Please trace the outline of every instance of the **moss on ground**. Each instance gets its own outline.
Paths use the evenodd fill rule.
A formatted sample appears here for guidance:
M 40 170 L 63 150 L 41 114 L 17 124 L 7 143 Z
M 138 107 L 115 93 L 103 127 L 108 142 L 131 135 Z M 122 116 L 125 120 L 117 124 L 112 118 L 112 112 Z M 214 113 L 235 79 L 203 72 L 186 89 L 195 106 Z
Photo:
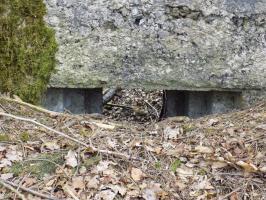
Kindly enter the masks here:
M 42 94 L 45 90 L 49 80 L 50 76 L 54 69 L 55 63 L 55 55 L 57 48 L 54 31 L 47 27 L 43 18 L 46 13 L 46 9 L 43 0 L 0 0 L 0 80 L 0 92 L 6 92 L 20 96 L 23 100 L 32 103 L 38 103 Z
M 4 134 L 0 133 L 0 142 L 6 142 L 10 141 L 10 137 L 6 134 Z
M 58 165 L 62 165 L 64 162 L 64 154 L 60 153 L 54 153 L 52 154 L 43 154 L 32 160 L 30 160 L 22 162 L 18 162 L 12 165 L 12 167 L 7 171 L 12 173 L 16 176 L 21 176 L 29 173 L 34 175 L 38 178 L 41 179 L 46 175 L 53 174 L 58 166 Z

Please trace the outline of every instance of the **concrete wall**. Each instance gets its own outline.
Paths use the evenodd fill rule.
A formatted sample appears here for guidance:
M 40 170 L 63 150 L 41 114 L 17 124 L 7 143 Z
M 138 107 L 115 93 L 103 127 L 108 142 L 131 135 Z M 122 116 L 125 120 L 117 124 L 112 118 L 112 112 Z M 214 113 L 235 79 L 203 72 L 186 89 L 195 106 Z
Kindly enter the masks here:
M 57 40 L 59 44 L 57 73 L 52 77 L 50 86 L 58 88 L 81 88 L 104 87 L 118 85 L 128 88 L 136 87 L 150 89 L 202 90 L 200 91 L 217 90 L 266 89 L 266 0 L 121 0 L 45 0 L 48 11 L 46 18 L 47 23 L 56 31 Z

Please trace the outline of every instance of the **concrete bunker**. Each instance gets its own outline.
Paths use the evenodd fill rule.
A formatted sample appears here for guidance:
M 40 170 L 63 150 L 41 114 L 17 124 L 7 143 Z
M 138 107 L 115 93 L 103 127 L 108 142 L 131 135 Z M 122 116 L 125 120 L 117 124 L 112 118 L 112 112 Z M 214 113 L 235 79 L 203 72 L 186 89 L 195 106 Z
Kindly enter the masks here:
M 53 110 L 60 111 L 68 110 L 74 113 L 100 113 L 102 109 L 102 90 L 89 88 L 109 88 L 117 85 L 123 88 L 142 88 L 148 90 L 165 90 L 165 116 L 185 115 L 192 117 L 198 117 L 209 114 L 224 112 L 238 108 L 243 104 L 248 105 L 254 99 L 265 99 L 266 93 L 266 1 L 250 1 L 230 0 L 209 2 L 204 0 L 160 0 L 156 1 L 150 0 L 145 1 L 135 0 L 124 1 L 120 0 L 112 0 L 108 1 L 92 0 L 85 1 L 75 0 L 70 1 L 66 0 L 46 0 L 47 14 L 45 18 L 46 22 L 55 30 L 58 46 L 56 71 L 52 76 L 44 105 Z

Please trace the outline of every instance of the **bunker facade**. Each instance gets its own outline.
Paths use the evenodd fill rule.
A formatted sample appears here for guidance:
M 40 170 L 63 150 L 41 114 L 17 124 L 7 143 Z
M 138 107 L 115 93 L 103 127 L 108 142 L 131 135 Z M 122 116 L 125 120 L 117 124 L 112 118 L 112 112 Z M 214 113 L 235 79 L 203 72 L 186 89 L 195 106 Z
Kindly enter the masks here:
M 80 109 L 71 108 L 75 113 L 86 112 L 99 112 L 99 106 L 94 110 L 88 107 L 87 102 L 94 96 L 91 88 L 98 88 L 117 86 L 124 88 L 142 88 L 150 90 L 165 90 L 171 105 L 178 104 L 170 110 L 179 110 L 170 115 L 183 114 L 191 116 L 197 116 L 226 111 L 240 106 L 241 102 L 251 102 L 251 93 L 262 97 L 266 88 L 266 0 L 84 0 L 45 0 L 47 8 L 46 22 L 56 31 L 56 36 L 59 47 L 56 57 L 57 61 L 57 72 L 51 77 L 50 86 L 44 104 L 53 110 L 60 111 L 69 105 L 80 104 Z M 193 112 L 197 105 L 204 105 L 201 111 Z M 100 91 L 96 89 L 95 94 L 99 99 Z M 183 99 L 183 103 L 177 103 L 175 99 Z M 180 105 L 187 108 L 180 111 Z M 75 100 L 70 96 L 76 96 Z

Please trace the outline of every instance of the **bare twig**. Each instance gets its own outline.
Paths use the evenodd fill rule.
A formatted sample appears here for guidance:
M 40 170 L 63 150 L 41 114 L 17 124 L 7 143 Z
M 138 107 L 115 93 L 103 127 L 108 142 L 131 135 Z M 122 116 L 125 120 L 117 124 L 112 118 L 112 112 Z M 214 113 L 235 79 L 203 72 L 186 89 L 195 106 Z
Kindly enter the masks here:
M 16 189 L 18 192 L 19 190 L 19 189 L 21 186 L 26 177 L 25 175 L 19 183 L 17 188 Z M 15 200 L 16 198 L 16 194 L 14 198 Z M 29 176 L 29 175 L 28 174 L 28 176 Z
M 32 119 L 24 118 L 25 117 L 20 117 L 10 114 L 0 112 L 0 116 L 3 116 L 8 117 L 22 121 L 28 122 L 44 128 L 50 131 L 68 139 L 82 145 L 86 147 L 90 147 L 85 143 L 69 136 L 64 133 L 51 128 Z
M 16 103 L 21 105 L 26 106 L 40 112 L 50 115 L 50 116 L 54 116 L 61 115 L 61 113 L 59 113 L 51 111 L 45 109 L 31 104 L 21 101 L 15 99 L 7 98 L 9 97 L 4 97 L 0 96 L 0 99 L 2 99 L 6 101 Z
M 60 136 L 64 137 L 68 139 L 84 146 L 87 148 L 91 148 L 93 151 L 105 154 L 108 154 L 120 157 L 126 159 L 130 159 L 139 160 L 138 158 L 132 157 L 128 155 L 122 153 L 110 151 L 108 150 L 101 150 L 96 148 L 92 146 L 90 146 L 83 142 L 71 137 L 64 133 L 51 128 L 32 119 L 24 118 L 25 117 L 20 117 L 10 114 L 0 112 L 0 116 L 3 116 L 8 117 L 22 121 L 28 122 L 44 128 Z
M 233 194 L 239 191 L 240 189 L 241 191 L 241 187 L 240 187 L 238 188 L 237 188 L 231 192 L 224 196 L 220 198 L 219 199 L 219 200 L 223 200 L 228 198 L 229 197 Z
M 68 193 L 74 200 L 79 200 L 79 198 L 75 195 L 73 190 L 71 190 L 73 189 L 69 187 L 71 186 L 66 185 L 64 186 L 63 187 L 64 191 Z
M 7 109 L 1 104 L 0 103 L 0 108 L 1 108 L 6 112 L 8 113 Z
M 148 104 L 154 111 L 158 120 L 160 117 L 160 115 L 156 108 L 147 101 L 145 100 L 144 102 Z
M 112 104 L 108 103 L 107 105 L 106 103 L 106 106 L 115 107 L 124 108 L 125 109 L 134 110 L 134 108 L 130 106 L 126 105 L 124 105 Z
M 60 200 L 54 197 L 51 197 L 43 194 L 31 189 L 23 187 L 24 186 L 20 186 L 20 188 L 19 189 L 26 192 L 33 194 L 33 195 L 41 197 L 45 199 L 54 200 Z M 18 185 L 12 182 L 3 180 L 4 179 L 0 179 L 1 184 L 2 182 L 16 188 L 18 188 Z
M 23 200 L 27 200 L 27 198 L 22 194 L 13 187 L 15 186 L 11 186 L 13 185 L 6 183 L 8 182 L 1 179 L 0 180 L 0 184 L 4 187 L 10 190 L 16 194 L 19 198 Z

